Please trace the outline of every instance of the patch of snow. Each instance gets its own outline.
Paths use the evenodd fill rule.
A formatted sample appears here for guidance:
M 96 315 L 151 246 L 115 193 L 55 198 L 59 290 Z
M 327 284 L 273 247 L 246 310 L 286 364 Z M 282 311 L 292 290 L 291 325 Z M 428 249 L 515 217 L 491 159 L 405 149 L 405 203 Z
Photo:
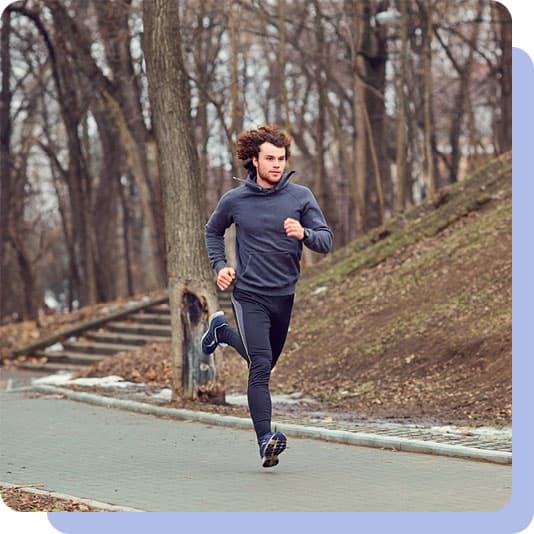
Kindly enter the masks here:
M 304 401 L 313 402 L 314 399 L 304 398 L 302 393 L 296 392 L 297 393 L 287 394 L 272 395 L 272 404 L 299 404 Z M 240 394 L 234 393 L 232 394 L 226 394 L 226 402 L 235 405 L 248 406 L 247 394 Z
M 116 387 L 125 388 L 131 386 L 138 386 L 140 385 L 132 382 L 125 381 L 121 376 L 112 375 L 105 377 L 97 377 L 79 378 L 71 381 L 68 383 L 84 386 L 112 387 Z
M 73 373 L 67 372 L 61 372 L 55 374 L 32 380 L 32 384 L 45 385 L 63 385 L 69 383 Z
M 239 394 L 227 394 L 225 397 L 226 402 L 230 404 L 237 405 L 246 406 L 248 402 L 247 399 L 247 395 Z
M 64 346 L 59 342 L 45 348 L 44 351 L 46 353 L 54 352 L 63 350 Z
M 486 436 L 492 438 L 504 438 L 502 439 L 512 438 L 512 428 L 507 428 L 499 429 L 491 427 L 469 427 L 446 425 L 448 426 L 433 426 L 429 429 L 434 432 L 449 433 L 456 433 L 454 434 L 462 433 L 466 434 L 467 433 L 481 437 Z
M 43 385 L 64 385 L 73 384 L 83 386 L 114 387 L 118 387 L 125 388 L 131 386 L 138 386 L 140 385 L 132 382 L 125 381 L 122 377 L 113 375 L 105 377 L 84 378 L 72 379 L 72 373 L 68 372 L 69 373 L 59 373 L 32 380 L 32 384 Z
M 127 306 L 130 307 L 131 307 L 142 304 L 149 301 L 151 297 L 145 296 L 140 299 L 136 300 L 130 300 L 127 302 Z
M 316 296 L 326 291 L 327 291 L 328 287 L 326 286 L 319 286 L 312 291 L 312 295 Z
M 163 388 L 159 393 L 152 395 L 152 398 L 155 399 L 167 401 L 171 401 L 172 390 L 169 388 Z
M 121 308 L 121 306 L 117 305 L 108 305 L 110 306 L 105 306 L 100 310 L 105 313 L 110 313 L 115 311 Z
M 56 299 L 54 294 L 51 290 L 47 289 L 46 288 L 44 299 L 45 304 L 50 308 L 54 310 L 60 310 L 61 306 L 60 302 Z

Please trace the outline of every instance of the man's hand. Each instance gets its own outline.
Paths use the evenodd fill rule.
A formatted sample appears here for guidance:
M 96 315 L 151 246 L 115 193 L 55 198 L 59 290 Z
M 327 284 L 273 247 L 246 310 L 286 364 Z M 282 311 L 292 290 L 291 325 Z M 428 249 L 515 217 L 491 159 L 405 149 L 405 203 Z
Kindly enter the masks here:
M 291 218 L 287 218 L 284 222 L 284 229 L 288 237 L 294 237 L 299 240 L 302 240 L 304 237 L 304 230 L 300 222 L 296 220 Z
M 236 277 L 235 270 L 231 267 L 225 267 L 220 270 L 218 274 L 216 283 L 219 288 L 223 291 L 227 290 L 232 284 Z

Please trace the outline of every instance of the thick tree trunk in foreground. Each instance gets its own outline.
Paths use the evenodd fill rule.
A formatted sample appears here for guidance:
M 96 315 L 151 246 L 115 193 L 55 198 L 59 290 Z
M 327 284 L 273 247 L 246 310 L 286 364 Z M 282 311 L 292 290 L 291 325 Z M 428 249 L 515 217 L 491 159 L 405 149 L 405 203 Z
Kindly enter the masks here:
M 190 117 L 187 74 L 184 66 L 181 45 L 178 5 L 174 0 L 151 0 L 144 2 L 143 11 L 145 32 L 143 45 L 146 59 L 150 99 L 153 111 L 153 120 L 159 154 L 159 166 L 163 192 L 170 300 L 172 320 L 172 340 L 175 371 L 173 387 L 173 400 L 177 397 L 182 389 L 185 397 L 194 398 L 202 391 L 215 390 L 215 366 L 212 358 L 202 353 L 200 341 L 201 334 L 206 327 L 209 314 L 215 311 L 217 303 L 213 276 L 206 255 L 203 232 L 204 226 L 203 210 L 201 206 L 200 173 Z

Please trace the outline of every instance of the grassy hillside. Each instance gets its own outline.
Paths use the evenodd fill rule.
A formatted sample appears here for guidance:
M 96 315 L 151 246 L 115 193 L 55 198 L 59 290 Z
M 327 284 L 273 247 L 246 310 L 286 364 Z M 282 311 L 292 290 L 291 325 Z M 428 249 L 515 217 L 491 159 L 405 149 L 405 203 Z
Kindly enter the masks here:
M 468 179 L 441 192 L 439 196 L 347 246 L 307 271 L 301 283 L 286 349 L 272 380 L 272 389 L 284 391 L 301 390 L 318 396 L 329 405 L 350 411 L 356 416 L 427 419 L 459 422 L 510 423 L 511 414 L 511 154 L 507 154 L 481 168 Z

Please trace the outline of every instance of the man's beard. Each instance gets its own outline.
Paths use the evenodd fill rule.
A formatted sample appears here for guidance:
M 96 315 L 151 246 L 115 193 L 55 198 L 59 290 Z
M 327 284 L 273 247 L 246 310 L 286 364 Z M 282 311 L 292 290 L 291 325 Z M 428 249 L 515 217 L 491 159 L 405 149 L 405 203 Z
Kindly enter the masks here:
M 283 174 L 281 170 L 279 175 L 275 178 L 268 172 L 270 171 L 264 171 L 261 166 L 261 164 L 260 164 L 257 169 L 257 174 L 260 179 L 267 184 L 272 187 L 276 187 L 276 186 L 280 181 Z

